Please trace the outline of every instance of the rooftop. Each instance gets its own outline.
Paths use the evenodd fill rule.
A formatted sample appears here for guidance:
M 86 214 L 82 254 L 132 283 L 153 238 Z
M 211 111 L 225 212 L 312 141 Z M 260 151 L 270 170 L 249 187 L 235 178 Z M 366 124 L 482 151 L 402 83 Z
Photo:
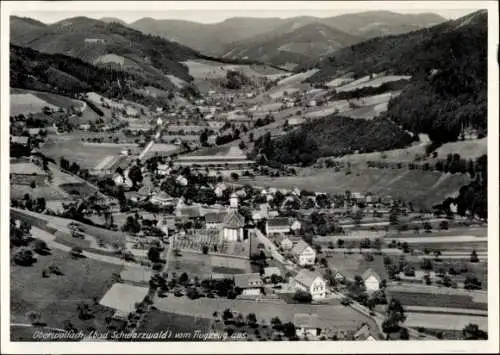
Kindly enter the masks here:
M 251 273 L 247 274 L 240 274 L 234 275 L 234 278 L 235 286 L 241 288 L 257 288 L 262 286 L 262 280 L 259 273 Z
M 240 228 L 244 227 L 245 223 L 244 217 L 235 210 L 229 210 L 226 214 L 223 221 L 224 225 L 224 227 L 229 228 Z
M 318 277 L 322 279 L 322 277 L 318 272 L 314 272 L 306 269 L 302 269 L 294 278 L 297 282 L 309 288 L 313 285 L 312 284 Z
M 309 247 L 311 247 L 305 241 L 301 240 L 297 242 L 297 243 L 290 252 L 294 255 L 300 255 L 303 251 Z
M 288 218 L 284 217 L 278 217 L 276 218 L 272 218 L 268 220 L 268 226 L 271 227 L 288 227 L 290 224 Z

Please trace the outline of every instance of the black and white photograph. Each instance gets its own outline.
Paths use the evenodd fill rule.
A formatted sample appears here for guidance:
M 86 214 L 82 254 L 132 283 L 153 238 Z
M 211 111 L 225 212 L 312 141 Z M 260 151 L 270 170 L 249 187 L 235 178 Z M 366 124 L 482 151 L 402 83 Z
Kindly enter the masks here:
M 421 2 L 406 1 L 326 2 L 168 2 L 2 1 L 2 223 L 2 353 L 86 353 L 90 351 L 215 352 L 268 352 L 387 352 L 468 351 L 498 352 L 498 3 L 489 1 Z

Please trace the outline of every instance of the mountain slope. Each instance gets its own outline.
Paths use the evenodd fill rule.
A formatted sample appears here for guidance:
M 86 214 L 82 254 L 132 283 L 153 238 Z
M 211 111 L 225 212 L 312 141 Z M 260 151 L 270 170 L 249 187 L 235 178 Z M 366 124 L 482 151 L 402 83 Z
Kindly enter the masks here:
M 155 77 L 159 80 L 164 78 L 164 74 L 171 74 L 185 81 L 192 81 L 187 68 L 179 62 L 184 60 L 198 58 L 198 53 L 191 49 L 158 37 L 149 36 L 115 22 L 108 23 L 84 17 L 77 17 L 68 19 L 43 27 L 20 33 L 18 21 L 11 23 L 11 43 L 17 45 L 52 54 L 59 53 L 79 58 L 89 63 L 102 66 L 106 66 L 140 75 Z
M 177 20 L 159 20 L 151 18 L 144 18 L 130 24 L 128 26 L 147 34 L 157 35 L 195 49 L 207 55 L 218 56 L 223 52 L 226 44 L 231 42 L 240 40 L 270 31 L 279 26 L 279 19 L 269 18 L 262 19 L 258 18 L 232 18 L 216 24 L 206 24 L 189 21 Z
M 335 27 L 354 36 L 369 38 L 384 36 L 401 34 L 420 29 L 429 27 L 446 21 L 446 19 L 436 14 L 431 13 L 409 14 L 402 14 L 389 11 L 369 11 L 358 13 L 341 15 L 329 18 L 323 20 L 322 23 Z
M 244 47 L 254 42 L 268 40 L 294 31 L 303 26 L 315 23 L 323 24 L 332 27 L 356 37 L 369 38 L 384 35 L 393 35 L 427 27 L 445 21 L 445 19 L 435 14 L 400 14 L 387 11 L 374 11 L 368 12 L 349 14 L 326 18 L 321 18 L 306 16 L 287 18 L 254 18 L 236 17 L 214 24 L 205 24 L 188 21 L 172 20 L 158 20 L 150 18 L 144 18 L 128 25 L 144 33 L 157 35 L 193 48 L 207 55 L 220 56 L 228 52 L 237 45 Z
M 224 57 L 235 58 L 247 58 L 277 65 L 283 65 L 287 63 L 298 64 L 311 59 L 320 57 L 344 47 L 360 42 L 360 38 L 352 36 L 346 33 L 329 26 L 318 23 L 314 23 L 301 26 L 296 29 L 273 38 L 254 41 L 245 41 L 243 44 L 237 45 L 225 54 Z M 287 29 L 293 24 L 286 24 Z
M 144 103 L 152 103 L 154 99 L 137 94 L 137 90 L 149 86 L 155 86 L 161 89 L 168 89 L 168 82 L 152 83 L 141 76 L 106 68 L 97 67 L 79 59 L 60 54 L 52 54 L 42 53 L 29 48 L 10 45 L 10 87 L 50 92 L 75 98 L 87 92 L 92 91 L 111 98 L 125 98 Z
M 487 62 L 487 11 L 483 10 L 430 28 L 401 35 L 374 39 L 337 51 L 316 65 L 320 70 L 307 80 L 311 82 L 325 82 L 349 72 L 358 77 L 378 72 L 412 75 L 412 80 L 399 96 L 391 100 L 386 116 L 409 130 L 418 133 L 427 133 L 434 142 L 456 141 L 464 129 L 471 128 L 480 131 L 485 134 L 487 126 Z
M 11 38 L 15 38 L 22 42 L 23 37 L 28 35 L 34 31 L 40 31 L 44 29 L 47 25 L 39 21 L 29 18 L 25 17 L 11 16 L 10 21 L 10 34 Z

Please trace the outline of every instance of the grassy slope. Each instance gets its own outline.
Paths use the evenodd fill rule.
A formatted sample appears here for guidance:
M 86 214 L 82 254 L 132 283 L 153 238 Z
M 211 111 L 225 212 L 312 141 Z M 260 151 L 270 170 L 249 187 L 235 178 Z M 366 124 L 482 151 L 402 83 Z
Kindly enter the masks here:
M 409 171 L 405 169 L 389 169 L 383 170 L 366 168 L 347 175 L 343 172 L 335 172 L 331 169 L 324 169 L 304 176 L 272 178 L 261 176 L 251 179 L 240 178 L 241 183 L 249 183 L 253 185 L 286 188 L 297 187 L 301 189 L 337 193 L 343 193 L 347 190 L 357 192 L 390 195 L 394 198 L 400 198 L 411 200 L 415 207 L 430 207 L 434 204 L 440 202 L 450 195 L 455 193 L 462 186 L 469 181 L 468 177 L 462 174 L 450 175 L 438 183 L 443 174 L 437 172 L 423 171 Z
M 24 323 L 30 323 L 26 318 L 26 313 L 30 311 L 38 311 L 41 315 L 41 320 L 47 323 L 50 327 L 64 328 L 64 321 L 69 320 L 79 329 L 85 329 L 91 326 L 101 331 L 105 330 L 104 318 L 111 315 L 114 311 L 98 305 L 94 307 L 96 314 L 96 318 L 88 321 L 79 320 L 76 307 L 79 303 L 84 302 L 92 304 L 94 297 L 101 298 L 112 284 L 111 274 L 115 272 L 119 273 L 121 267 L 101 262 L 91 259 L 72 259 L 68 254 L 52 249 L 52 255 L 44 256 L 37 256 L 38 260 L 32 267 L 24 267 L 11 264 L 11 322 Z M 56 264 L 65 275 L 60 276 L 52 275 L 48 278 L 42 278 L 42 270 Z M 36 293 L 32 290 L 36 284 Z

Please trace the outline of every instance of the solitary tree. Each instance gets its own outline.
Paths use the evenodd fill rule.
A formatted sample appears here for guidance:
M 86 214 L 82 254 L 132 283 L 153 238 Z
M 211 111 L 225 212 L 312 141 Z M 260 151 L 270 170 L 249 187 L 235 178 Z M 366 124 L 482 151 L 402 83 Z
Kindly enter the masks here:
M 476 251 L 474 249 L 471 253 L 470 257 L 470 261 L 471 263 L 475 263 L 479 262 L 479 259 Z

